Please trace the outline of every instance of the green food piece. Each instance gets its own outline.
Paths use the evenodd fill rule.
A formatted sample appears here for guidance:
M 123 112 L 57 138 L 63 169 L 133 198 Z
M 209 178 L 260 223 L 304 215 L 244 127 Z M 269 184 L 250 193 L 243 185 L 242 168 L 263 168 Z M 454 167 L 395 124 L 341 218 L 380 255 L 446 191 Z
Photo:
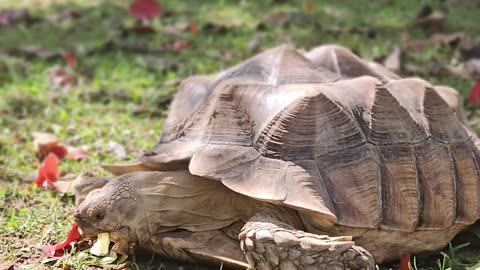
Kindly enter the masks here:
M 109 246 L 110 242 L 109 237 L 109 233 L 102 233 L 97 236 L 97 240 L 90 250 L 90 254 L 101 257 L 107 256 L 109 253 Z

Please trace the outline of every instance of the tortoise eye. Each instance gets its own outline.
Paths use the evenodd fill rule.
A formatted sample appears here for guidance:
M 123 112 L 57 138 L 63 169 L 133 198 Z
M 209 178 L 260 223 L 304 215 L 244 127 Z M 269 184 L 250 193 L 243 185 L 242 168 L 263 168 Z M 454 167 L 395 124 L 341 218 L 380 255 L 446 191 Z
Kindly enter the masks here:
M 104 218 L 104 214 L 102 212 L 98 212 L 92 217 L 96 220 L 95 221 L 99 222 L 100 221 Z

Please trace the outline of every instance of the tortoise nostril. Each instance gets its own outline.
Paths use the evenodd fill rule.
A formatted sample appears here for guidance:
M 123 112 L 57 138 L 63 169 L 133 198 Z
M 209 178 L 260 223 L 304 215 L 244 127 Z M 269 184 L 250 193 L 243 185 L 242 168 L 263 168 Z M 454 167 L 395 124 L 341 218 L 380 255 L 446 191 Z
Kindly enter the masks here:
M 73 214 L 73 217 L 78 219 L 79 217 L 80 219 L 80 212 L 77 210 L 75 210 Z

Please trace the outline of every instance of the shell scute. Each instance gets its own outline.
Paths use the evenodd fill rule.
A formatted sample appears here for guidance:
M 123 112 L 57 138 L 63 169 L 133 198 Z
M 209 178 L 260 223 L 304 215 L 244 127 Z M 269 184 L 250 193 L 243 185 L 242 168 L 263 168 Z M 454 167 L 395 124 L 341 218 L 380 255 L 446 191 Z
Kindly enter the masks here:
M 338 47 L 327 47 L 319 54 L 309 54 L 305 57 L 293 49 L 282 47 L 268 51 L 195 86 L 184 82 L 174 101 L 162 137 L 153 150 L 153 155 L 145 155 L 139 159 L 151 168 L 168 169 L 176 162 L 187 162 L 192 174 L 219 181 L 232 190 L 253 198 L 291 207 L 306 214 L 321 227 L 328 227 L 335 223 L 351 227 L 372 228 L 410 232 L 416 230 L 440 230 L 457 223 L 472 224 L 480 214 L 479 147 L 480 141 L 466 125 L 462 115 L 458 96 L 449 88 L 431 85 L 427 82 L 414 78 L 402 79 L 366 62 Z

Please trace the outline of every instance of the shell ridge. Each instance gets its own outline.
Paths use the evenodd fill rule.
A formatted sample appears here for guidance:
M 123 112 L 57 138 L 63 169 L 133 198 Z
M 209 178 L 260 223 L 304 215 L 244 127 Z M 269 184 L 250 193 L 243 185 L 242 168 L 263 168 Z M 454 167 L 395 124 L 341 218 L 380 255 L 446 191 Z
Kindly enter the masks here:
M 368 140 L 376 144 L 390 145 L 399 142 L 418 142 L 428 137 L 427 132 L 415 121 L 407 110 L 401 104 L 390 92 L 385 86 L 378 86 L 376 92 L 371 110 L 371 114 L 370 131 L 368 135 Z M 415 138 L 412 141 L 411 138 Z

